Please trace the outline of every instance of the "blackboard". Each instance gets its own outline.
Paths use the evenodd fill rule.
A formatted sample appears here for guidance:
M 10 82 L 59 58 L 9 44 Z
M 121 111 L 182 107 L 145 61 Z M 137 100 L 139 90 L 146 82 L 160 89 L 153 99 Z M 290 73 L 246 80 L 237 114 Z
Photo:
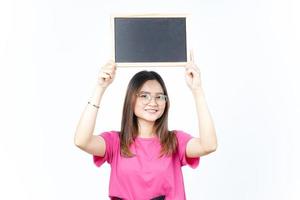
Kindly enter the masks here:
M 186 28 L 186 18 L 184 17 L 114 17 L 114 54 L 116 63 L 143 63 L 147 62 L 154 63 L 162 63 L 166 62 L 170 63 L 183 62 L 187 62 L 187 51 Z

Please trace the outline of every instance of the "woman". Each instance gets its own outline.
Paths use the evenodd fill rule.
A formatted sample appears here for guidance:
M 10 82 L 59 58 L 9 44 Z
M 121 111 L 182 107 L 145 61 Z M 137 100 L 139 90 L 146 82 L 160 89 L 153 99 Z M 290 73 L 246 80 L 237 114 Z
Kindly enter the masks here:
M 196 168 L 199 163 L 200 157 L 208 154 L 216 150 L 217 142 L 214 125 L 205 101 L 204 94 L 202 88 L 199 70 L 195 64 L 191 53 L 191 59 L 185 67 L 185 73 L 186 81 L 193 94 L 195 100 L 199 124 L 199 137 L 194 137 L 182 131 L 177 130 L 173 131 L 169 131 L 167 121 L 168 117 L 169 103 L 167 91 L 164 83 L 161 77 L 156 72 L 150 71 L 142 71 L 135 74 L 129 83 L 124 103 L 122 120 L 121 125 L 121 131 L 114 131 L 104 132 L 97 136 L 93 135 L 97 113 L 101 99 L 106 89 L 114 80 L 116 69 L 115 64 L 111 61 L 101 68 L 95 92 L 85 109 L 78 124 L 75 135 L 75 144 L 81 149 L 93 155 L 94 162 L 99 168 L 106 160 L 111 166 L 111 170 L 109 190 L 109 195 L 110 199 L 134 200 L 157 200 L 161 199 L 172 200 L 186 200 L 183 179 L 181 167 L 187 164 L 192 168 Z

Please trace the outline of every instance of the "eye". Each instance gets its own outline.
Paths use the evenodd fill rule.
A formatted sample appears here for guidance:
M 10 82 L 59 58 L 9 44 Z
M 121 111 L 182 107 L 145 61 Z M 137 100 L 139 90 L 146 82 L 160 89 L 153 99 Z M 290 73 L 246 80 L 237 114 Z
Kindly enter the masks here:
M 151 97 L 149 94 L 143 94 L 143 93 L 139 95 L 140 98 L 147 99 L 147 100 L 152 98 Z
M 158 95 L 156 98 L 156 99 L 164 101 L 165 99 L 166 101 L 166 96 L 164 95 Z

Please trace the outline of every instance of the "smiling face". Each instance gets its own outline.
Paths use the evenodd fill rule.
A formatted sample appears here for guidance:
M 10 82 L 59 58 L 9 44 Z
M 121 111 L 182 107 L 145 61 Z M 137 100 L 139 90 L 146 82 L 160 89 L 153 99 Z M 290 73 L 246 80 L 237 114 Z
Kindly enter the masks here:
M 143 85 L 138 93 L 134 109 L 134 112 L 139 122 L 143 121 L 144 122 L 148 122 L 153 123 L 163 115 L 165 109 L 166 103 L 164 100 L 164 94 L 163 89 L 157 80 L 147 80 Z M 149 93 L 151 97 L 150 99 L 149 97 Z M 148 100 L 147 99 L 148 96 Z

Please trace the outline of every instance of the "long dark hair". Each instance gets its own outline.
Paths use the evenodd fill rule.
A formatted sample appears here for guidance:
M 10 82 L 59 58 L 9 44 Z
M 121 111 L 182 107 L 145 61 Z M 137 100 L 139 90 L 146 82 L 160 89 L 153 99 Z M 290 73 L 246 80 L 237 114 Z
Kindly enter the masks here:
M 135 155 L 129 150 L 130 145 L 134 142 L 134 140 L 138 135 L 138 125 L 137 118 L 134 113 L 134 109 L 136 101 L 137 96 L 136 95 L 139 91 L 145 82 L 149 80 L 154 80 L 158 81 L 161 86 L 163 90 L 164 94 L 168 96 L 167 90 L 165 84 L 163 80 L 159 74 L 153 71 L 140 71 L 133 76 L 128 85 L 123 107 L 123 113 L 122 117 L 120 137 L 121 155 L 127 157 L 132 157 Z M 160 157 L 164 155 L 168 156 L 176 151 L 177 142 L 176 137 L 173 131 L 168 131 L 168 113 L 170 104 L 169 99 L 166 102 L 165 110 L 161 117 L 155 121 L 154 130 L 156 130 L 156 134 L 160 141 L 161 147 Z

